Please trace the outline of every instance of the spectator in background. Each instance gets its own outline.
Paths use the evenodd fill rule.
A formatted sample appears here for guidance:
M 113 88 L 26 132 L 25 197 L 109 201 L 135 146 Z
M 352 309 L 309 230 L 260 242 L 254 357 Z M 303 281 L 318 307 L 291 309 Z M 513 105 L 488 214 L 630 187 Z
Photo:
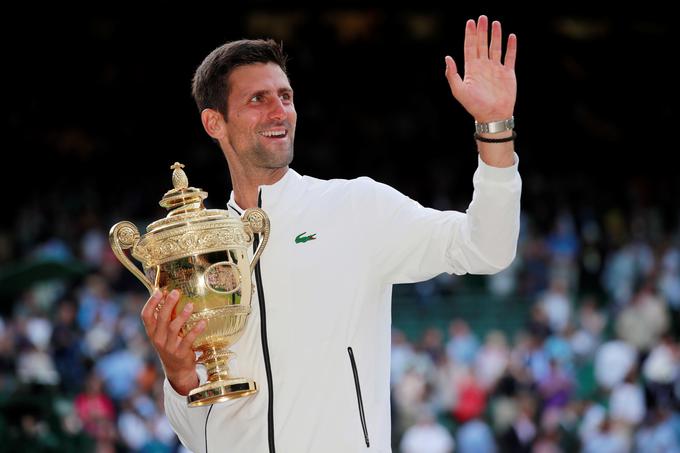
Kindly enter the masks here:
M 434 414 L 428 410 L 422 410 L 418 417 L 417 423 L 408 428 L 401 439 L 400 446 L 401 453 L 453 453 L 455 444 L 454 439 L 446 428 L 440 424 L 436 422 Z
M 580 252 L 580 271 L 578 279 L 578 290 L 583 293 L 592 293 L 600 291 L 600 284 L 602 271 L 604 263 L 604 248 L 602 242 L 602 236 L 601 229 L 590 208 L 588 208 L 586 218 L 582 220 L 581 235 L 582 244 Z
M 672 318 L 674 325 L 674 330 L 676 334 L 680 334 L 680 250 L 677 244 L 666 244 L 666 247 L 661 258 L 659 281 L 658 285 L 660 293 L 667 303 L 673 314 Z
M 119 308 L 113 297 L 109 283 L 105 277 L 98 273 L 93 273 L 88 275 L 78 295 L 78 307 L 77 320 L 80 328 L 86 330 L 92 327 L 98 315 L 102 318 L 108 327 L 113 327 L 119 312 Z
M 505 451 L 513 452 L 530 452 L 538 431 L 535 423 L 536 407 L 536 401 L 530 393 L 524 392 L 519 395 L 517 402 L 517 413 L 509 429 L 501 435 L 502 444 L 505 448 Z
M 680 453 L 680 441 L 678 437 L 678 433 L 674 431 L 671 419 L 671 414 L 669 410 L 664 408 L 658 408 L 651 413 L 646 422 L 635 435 L 635 443 L 636 453 Z
M 487 391 L 491 391 L 505 371 L 508 365 L 510 353 L 505 335 L 499 331 L 490 331 L 486 336 L 484 344 L 476 356 L 474 369 L 476 377 L 482 387 Z
M 415 353 L 412 346 L 408 341 L 404 333 L 397 329 L 393 329 L 392 331 L 391 364 L 391 370 L 390 374 L 391 378 L 391 385 L 397 382 L 400 382 L 407 369 L 414 359 Z
M 427 329 L 423 335 L 420 348 L 421 351 L 428 355 L 432 363 L 437 363 L 442 355 L 444 354 L 443 340 L 441 331 L 437 328 L 432 327 Z
M 623 382 L 616 385 L 612 390 L 609 401 L 609 408 L 611 420 L 616 423 L 631 434 L 634 427 L 643 421 L 646 412 L 645 399 L 642 387 L 637 382 L 637 370 L 635 365 L 629 372 Z
M 462 319 L 458 318 L 450 322 L 449 331 L 450 338 L 446 345 L 446 353 L 453 362 L 468 366 L 472 365 L 479 348 L 479 342 L 475 335 L 471 330 L 466 321 Z
M 457 430 L 458 453 L 495 453 L 497 450 L 496 443 L 492 432 L 488 425 L 480 418 L 475 418 L 466 422 Z
M 598 426 L 596 430 L 588 437 L 584 440 L 582 453 L 628 453 L 632 444 L 625 434 L 613 428 L 611 420 L 606 417 Z
M 646 354 L 649 350 L 669 327 L 669 318 L 664 301 L 659 297 L 654 288 L 654 279 L 646 278 L 638 281 L 633 296 L 616 318 L 616 332 L 620 338 L 636 348 L 639 352 Z
M 550 286 L 541 298 L 540 303 L 545 314 L 551 331 L 562 334 L 565 330 L 570 321 L 572 309 L 568 294 L 568 287 L 567 280 L 562 277 L 554 277 L 550 282 Z
M 411 365 L 406 371 L 400 380 L 393 389 L 396 407 L 400 414 L 399 420 L 402 425 L 396 428 L 402 432 L 409 426 L 416 422 L 419 413 L 423 408 L 427 394 L 427 382 L 424 375 L 417 369 L 415 365 Z
M 603 331 L 606 324 L 606 317 L 597 307 L 597 302 L 594 296 L 589 296 L 582 298 L 578 314 L 578 322 L 576 331 L 570 338 L 571 347 L 577 359 L 582 363 L 592 359 L 598 346 L 601 344 Z
M 652 400 L 649 405 L 655 407 L 666 409 L 672 408 L 677 399 L 674 395 L 674 386 L 680 381 L 680 346 L 674 342 L 669 334 L 665 334 L 661 339 L 652 349 L 650 353 L 644 361 L 642 367 L 642 373 L 645 380 L 648 393 Z
M 530 335 L 535 338 L 537 342 L 541 343 L 550 336 L 552 332 L 548 318 L 544 308 L 540 303 L 537 303 L 532 306 L 530 313 L 530 318 L 527 323 L 527 330 Z
M 140 351 L 122 347 L 108 353 L 100 358 L 96 365 L 96 371 L 102 379 L 110 396 L 116 401 L 120 401 L 131 395 L 135 390 L 137 383 L 137 377 L 144 367 L 143 356 L 140 357 Z
M 116 434 L 115 423 L 116 425 L 116 415 L 113 402 L 103 390 L 103 383 L 96 373 L 90 373 L 85 382 L 85 387 L 84 391 L 76 396 L 74 403 L 77 414 L 83 424 L 84 430 L 100 445 L 110 446 L 115 442 Z
M 620 307 L 626 304 L 633 296 L 635 291 L 634 282 L 639 281 L 640 278 L 645 278 L 651 274 L 654 264 L 653 254 L 650 245 L 641 241 L 633 243 L 626 244 L 611 252 L 607 257 L 603 274 L 603 287 L 609 296 L 614 302 L 615 307 Z
M 550 277 L 552 281 L 563 281 L 564 287 L 562 291 L 566 294 L 569 288 L 573 288 L 576 283 L 577 273 L 576 271 L 577 257 L 580 247 L 580 240 L 576 233 L 573 217 L 569 209 L 563 208 L 557 215 L 552 233 L 548 237 L 546 241 L 551 258 L 550 269 Z
M 523 259 L 522 284 L 521 283 L 522 293 L 528 297 L 533 297 L 539 294 L 547 288 L 549 279 L 550 260 L 550 256 L 548 248 L 545 242 L 545 238 L 536 234 L 532 234 L 525 243 L 522 255 Z
M 622 382 L 637 362 L 637 352 L 632 346 L 625 342 L 620 340 L 613 340 L 602 344 L 596 353 L 594 365 L 595 367 L 595 377 L 599 386 L 607 390 L 611 390 L 618 384 Z
M 549 371 L 547 375 L 538 382 L 538 391 L 542 398 L 543 402 L 543 410 L 553 407 L 557 407 L 562 408 L 566 406 L 570 399 L 571 393 L 574 386 L 572 378 L 567 374 L 559 362 L 551 358 Z
M 85 370 L 81 356 L 81 334 L 78 329 L 75 321 L 76 317 L 76 308 L 74 302 L 67 299 L 61 301 L 58 305 L 57 309 L 56 320 L 52 333 L 51 342 L 52 353 L 54 358 L 55 366 L 61 378 L 60 383 L 62 390 L 69 394 L 74 394 L 83 384 L 85 376 Z
M 456 404 L 453 409 L 453 416 L 459 423 L 464 423 L 470 420 L 481 416 L 486 407 L 486 394 L 484 390 L 477 381 L 471 371 L 466 368 L 461 372 L 461 376 L 458 378 L 456 391 L 457 397 Z

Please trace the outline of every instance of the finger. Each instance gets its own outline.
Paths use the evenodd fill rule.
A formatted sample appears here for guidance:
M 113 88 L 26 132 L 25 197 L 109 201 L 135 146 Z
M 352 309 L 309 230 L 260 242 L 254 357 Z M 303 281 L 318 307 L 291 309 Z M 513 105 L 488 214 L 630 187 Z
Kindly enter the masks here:
M 465 30 L 464 51 L 464 56 L 465 62 L 468 62 L 477 59 L 477 53 L 476 30 L 476 25 L 474 20 L 471 19 L 467 21 Z
M 201 320 L 184 336 L 179 344 L 178 348 L 178 352 L 182 353 L 191 350 L 194 340 L 204 331 L 207 324 L 205 320 Z
M 162 307 L 158 313 L 157 320 L 157 324 L 154 341 L 158 344 L 164 345 L 166 341 L 169 321 L 171 314 L 174 309 L 176 304 L 179 299 L 179 292 L 177 289 L 173 289 L 164 299 Z
M 481 15 L 478 20 L 477 27 L 477 49 L 478 57 L 482 59 L 488 59 L 489 55 L 488 42 L 488 19 L 485 15 Z
M 177 339 L 178 339 L 180 330 L 185 324 L 189 318 L 193 310 L 193 303 L 187 303 L 180 314 L 174 320 L 170 322 L 168 329 L 168 333 L 166 345 L 168 349 L 176 347 L 178 343 Z
M 452 57 L 446 55 L 445 59 L 446 67 L 446 71 L 445 73 L 453 94 L 457 99 L 460 92 L 462 90 L 463 82 L 460 76 L 457 71 L 457 67 L 455 62 Z
M 515 66 L 516 57 L 517 51 L 517 38 L 515 34 L 510 34 L 508 38 L 506 53 L 504 63 L 504 65 L 510 69 L 514 70 Z
M 492 24 L 491 38 L 490 51 L 490 59 L 494 62 L 500 63 L 502 50 L 502 36 L 501 25 L 499 21 L 494 21 Z
M 161 290 L 157 288 L 150 297 L 147 301 L 142 309 L 141 314 L 141 318 L 148 336 L 152 336 L 156 325 L 155 310 L 158 304 L 161 300 L 163 294 Z

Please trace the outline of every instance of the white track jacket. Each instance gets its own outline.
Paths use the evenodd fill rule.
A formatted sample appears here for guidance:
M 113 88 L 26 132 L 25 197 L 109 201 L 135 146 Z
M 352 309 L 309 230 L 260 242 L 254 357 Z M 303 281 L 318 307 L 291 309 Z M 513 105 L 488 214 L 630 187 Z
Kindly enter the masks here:
M 480 159 L 473 178 L 474 194 L 466 213 L 426 208 L 394 189 L 364 176 L 353 180 L 323 180 L 301 175 L 290 168 L 276 184 L 260 186 L 260 206 L 271 219 L 271 236 L 252 279 L 256 287 L 244 334 L 231 349 L 237 354 L 230 367 L 233 376 L 254 379 L 259 390 L 255 395 L 199 408 L 187 408 L 186 397 L 179 395 L 165 379 L 165 412 L 183 444 L 193 452 L 220 453 L 338 453 L 391 452 L 390 389 L 391 302 L 392 284 L 424 281 L 440 274 L 491 274 L 506 268 L 515 257 L 519 230 L 521 181 L 516 165 L 506 168 L 489 167 Z M 233 192 L 228 207 L 237 216 L 244 211 L 235 203 Z

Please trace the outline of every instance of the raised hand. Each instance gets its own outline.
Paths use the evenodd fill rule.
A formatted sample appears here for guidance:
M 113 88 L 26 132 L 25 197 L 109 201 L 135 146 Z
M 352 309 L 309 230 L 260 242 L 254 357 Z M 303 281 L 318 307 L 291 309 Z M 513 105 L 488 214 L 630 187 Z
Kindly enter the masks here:
M 191 347 L 192 343 L 205 328 L 205 321 L 200 321 L 184 337 L 179 333 L 191 314 L 193 308 L 191 304 L 187 304 L 179 315 L 172 320 L 172 314 L 179 299 L 179 292 L 174 290 L 167 294 L 157 289 L 148 300 L 141 312 L 141 317 L 147 334 L 158 354 L 161 361 L 168 380 L 178 393 L 186 395 L 192 389 L 198 386 L 198 379 L 195 368 L 196 362 L 195 354 Z
M 482 14 L 477 23 L 471 19 L 466 22 L 464 49 L 464 75 L 463 79 L 458 73 L 456 64 L 451 56 L 445 56 L 446 68 L 445 74 L 448 80 L 453 95 L 470 114 L 479 122 L 487 122 L 503 120 L 512 117 L 516 98 L 517 85 L 514 68 L 517 50 L 517 37 L 511 33 L 508 38 L 504 62 L 501 62 L 502 46 L 501 24 L 497 21 L 492 22 L 491 41 L 488 45 L 488 18 Z

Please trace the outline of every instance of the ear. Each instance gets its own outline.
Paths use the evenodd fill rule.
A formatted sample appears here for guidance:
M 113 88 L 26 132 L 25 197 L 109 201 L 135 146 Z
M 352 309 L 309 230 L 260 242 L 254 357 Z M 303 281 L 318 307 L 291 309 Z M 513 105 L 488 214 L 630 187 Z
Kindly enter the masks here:
M 211 137 L 217 140 L 223 137 L 226 132 L 226 129 L 223 117 L 221 113 L 213 109 L 205 108 L 201 113 L 201 120 L 204 128 L 207 134 Z

